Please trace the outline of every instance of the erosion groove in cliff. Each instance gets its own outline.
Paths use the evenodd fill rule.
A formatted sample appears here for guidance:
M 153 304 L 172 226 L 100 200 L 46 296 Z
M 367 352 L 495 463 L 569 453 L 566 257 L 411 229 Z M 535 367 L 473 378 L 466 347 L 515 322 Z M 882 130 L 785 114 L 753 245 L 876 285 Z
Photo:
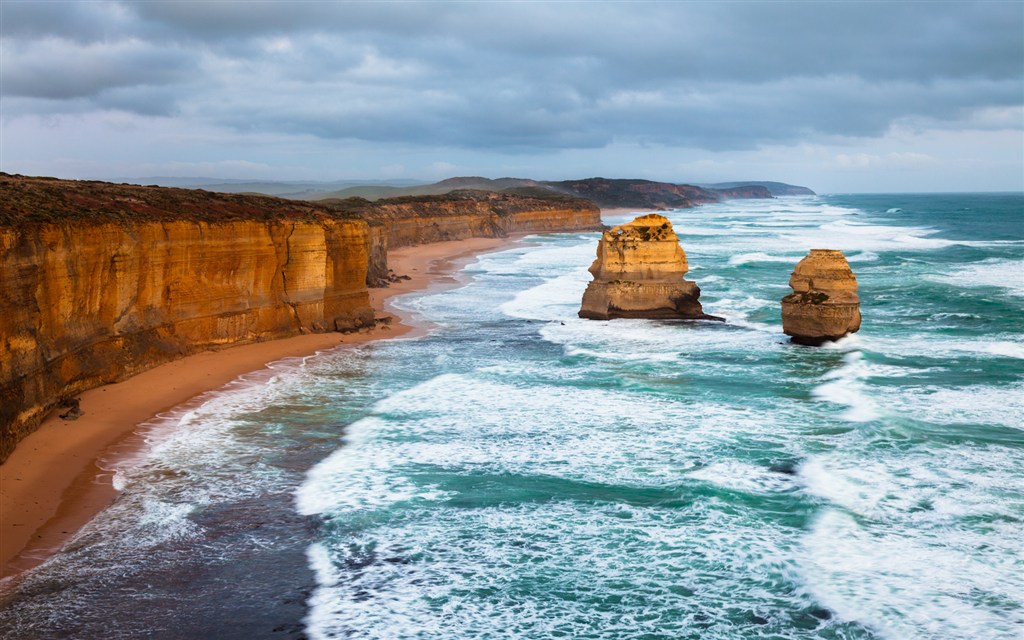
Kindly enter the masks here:
M 318 205 L 267 197 L 221 194 L 190 190 L 0 175 L 0 462 L 60 402 L 94 386 L 115 382 L 162 363 L 202 350 L 296 335 L 355 327 L 373 321 L 366 284 L 387 278 L 387 248 L 473 237 L 499 237 L 514 233 L 595 229 L 600 226 L 599 209 L 585 200 L 560 196 L 538 198 L 470 191 L 441 197 L 400 198 L 373 203 L 351 200 Z

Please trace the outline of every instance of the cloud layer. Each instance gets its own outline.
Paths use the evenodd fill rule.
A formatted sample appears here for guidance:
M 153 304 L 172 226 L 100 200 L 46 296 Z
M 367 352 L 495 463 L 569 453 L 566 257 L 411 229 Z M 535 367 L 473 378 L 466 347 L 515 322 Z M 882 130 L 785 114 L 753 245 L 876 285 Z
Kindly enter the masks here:
M 319 150 L 338 144 L 350 151 L 369 143 L 460 158 L 489 156 L 492 166 L 520 157 L 655 146 L 715 154 L 804 145 L 856 145 L 858 140 L 882 140 L 896 128 L 924 131 L 956 130 L 1020 132 L 1024 85 L 1024 5 L 1016 2 L 924 3 L 499 3 L 149 2 L 47 3 L 10 1 L 2 4 L 3 127 L 6 133 L 15 127 L 67 130 L 70 117 L 82 125 L 116 118 L 133 129 L 170 126 L 186 135 L 222 137 L 239 147 L 272 140 Z M 3 164 L 46 161 L 42 155 L 5 143 Z M 176 161 L 209 162 L 210 151 L 178 143 Z M 90 160 L 70 145 L 55 144 L 54 158 Z M 275 164 L 270 150 L 249 150 Z

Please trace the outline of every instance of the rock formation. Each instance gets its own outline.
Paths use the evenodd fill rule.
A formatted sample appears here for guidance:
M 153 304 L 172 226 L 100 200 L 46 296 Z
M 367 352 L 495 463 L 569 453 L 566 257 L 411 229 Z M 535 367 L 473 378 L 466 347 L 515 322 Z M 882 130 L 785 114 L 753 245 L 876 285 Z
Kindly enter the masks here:
M 848 334 L 859 330 L 861 322 L 856 278 L 842 252 L 837 250 L 813 249 L 795 267 L 790 280 L 793 292 L 781 300 L 783 329 L 798 344 L 819 345 L 827 341 L 834 341 Z
M 334 205 L 193 190 L 15 176 L 0 173 L 0 463 L 53 408 L 82 391 L 129 377 L 157 365 L 198 351 L 307 333 L 357 328 L 374 322 L 366 284 L 388 278 L 387 248 L 409 244 L 523 232 L 589 230 L 600 226 L 600 211 L 590 202 L 562 196 L 527 198 L 502 193 L 371 202 L 344 201 Z
M 585 291 L 579 316 L 588 319 L 637 318 L 722 319 L 704 314 L 699 301 L 700 290 L 695 283 L 684 279 L 688 266 L 687 259 L 669 220 L 659 214 L 649 214 L 604 232 L 597 248 L 597 258 L 589 269 L 594 278 Z

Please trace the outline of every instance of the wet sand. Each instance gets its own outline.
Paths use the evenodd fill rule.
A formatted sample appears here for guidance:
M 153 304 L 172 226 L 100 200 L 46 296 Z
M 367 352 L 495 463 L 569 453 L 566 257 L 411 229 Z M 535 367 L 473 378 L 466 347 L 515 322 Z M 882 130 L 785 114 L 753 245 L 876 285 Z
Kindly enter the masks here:
M 0 576 L 10 576 L 37 565 L 56 552 L 81 527 L 118 497 L 110 476 L 97 463 L 116 447 L 119 454 L 145 445 L 143 438 L 134 435 L 136 427 L 164 412 L 189 403 L 205 392 L 216 390 L 243 375 L 258 370 L 275 361 L 384 338 L 422 334 L 428 329 L 409 317 L 400 316 L 390 304 L 391 298 L 411 292 L 459 285 L 453 274 L 479 254 L 509 246 L 509 238 L 473 238 L 464 240 L 400 248 L 389 252 L 389 267 L 397 274 L 411 277 L 381 289 L 370 289 L 370 299 L 377 316 L 391 316 L 391 322 L 360 333 L 306 335 L 200 353 L 156 367 L 126 380 L 87 391 L 80 396 L 83 416 L 74 421 L 63 421 L 53 412 L 34 433 L 23 439 L 0 468 Z

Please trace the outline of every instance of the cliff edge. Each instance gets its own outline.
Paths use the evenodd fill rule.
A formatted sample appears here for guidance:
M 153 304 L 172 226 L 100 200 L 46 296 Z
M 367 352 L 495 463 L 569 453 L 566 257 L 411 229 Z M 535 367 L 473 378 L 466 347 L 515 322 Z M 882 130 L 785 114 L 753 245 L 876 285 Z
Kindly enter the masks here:
M 599 211 L 592 203 L 572 198 L 531 199 L 502 194 L 334 206 L 259 196 L 212 193 L 206 191 L 0 175 L 0 463 L 7 457 L 20 439 L 32 431 L 50 410 L 88 388 L 115 382 L 162 363 L 203 350 L 306 333 L 356 328 L 374 321 L 366 284 L 387 275 L 387 247 L 424 242 L 513 233 L 594 229 L 600 224 Z

